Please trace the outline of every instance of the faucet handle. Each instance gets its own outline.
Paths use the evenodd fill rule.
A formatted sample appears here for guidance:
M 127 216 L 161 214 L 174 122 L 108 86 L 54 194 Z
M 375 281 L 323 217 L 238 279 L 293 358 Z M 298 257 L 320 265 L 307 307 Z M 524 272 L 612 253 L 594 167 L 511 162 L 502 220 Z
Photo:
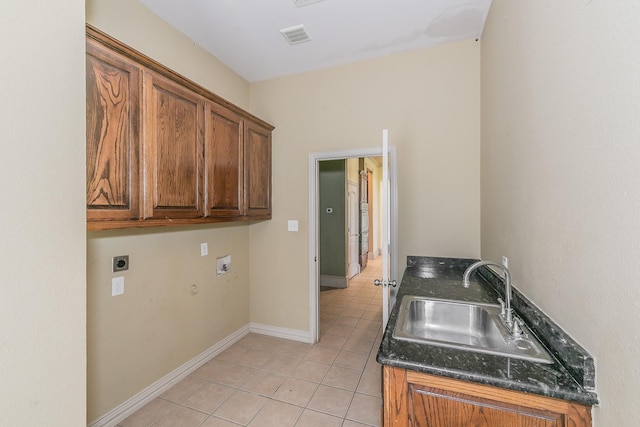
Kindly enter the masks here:
M 501 309 L 501 313 L 499 314 L 504 317 L 506 313 L 506 305 L 504 301 L 500 296 L 498 299 L 497 299 L 500 304 Z
M 523 324 L 521 319 L 514 317 L 513 322 L 512 331 L 512 336 L 515 337 L 519 337 L 523 335 L 524 333 L 522 328 Z

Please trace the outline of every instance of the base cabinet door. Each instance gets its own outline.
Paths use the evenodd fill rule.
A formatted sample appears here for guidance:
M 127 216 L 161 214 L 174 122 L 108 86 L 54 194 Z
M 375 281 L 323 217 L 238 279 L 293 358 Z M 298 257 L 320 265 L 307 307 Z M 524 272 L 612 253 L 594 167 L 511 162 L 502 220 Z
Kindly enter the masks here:
M 251 121 L 247 121 L 245 127 L 244 164 L 245 174 L 244 187 L 245 215 L 250 216 L 271 217 L 272 208 L 271 187 L 272 183 L 271 168 L 271 131 Z
M 87 222 L 136 219 L 140 216 L 139 169 L 140 116 L 139 102 L 141 89 L 141 70 L 132 62 L 109 50 L 92 40 L 87 40 L 86 51 L 86 131 L 87 183 L 86 188 Z
M 153 72 L 144 72 L 145 105 L 144 112 L 144 136 L 143 149 L 145 174 L 144 193 L 144 219 L 185 218 L 196 218 L 203 217 L 203 151 L 204 102 L 197 94 L 178 84 Z
M 565 425 L 565 415 L 546 411 L 484 399 L 475 398 L 457 393 L 451 393 L 441 390 L 410 384 L 409 389 L 409 398 L 410 418 L 413 426 L 463 426 L 492 427 L 496 426 L 507 427 L 560 427 Z
M 383 418 L 385 427 L 526 427 L 591 427 L 591 407 L 557 399 L 447 378 L 392 367 L 384 365 L 383 374 L 384 414 Z

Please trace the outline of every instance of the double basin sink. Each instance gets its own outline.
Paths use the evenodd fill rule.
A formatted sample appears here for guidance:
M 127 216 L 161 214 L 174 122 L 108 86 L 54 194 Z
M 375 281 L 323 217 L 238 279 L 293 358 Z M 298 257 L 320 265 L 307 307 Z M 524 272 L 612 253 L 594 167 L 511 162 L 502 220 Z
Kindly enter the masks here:
M 464 302 L 429 298 L 407 295 L 402 300 L 393 337 L 402 340 L 503 356 L 535 362 L 552 364 L 553 360 L 541 344 L 525 325 L 520 325 L 519 335 L 514 335 L 505 324 L 500 315 L 502 308 L 498 305 Z

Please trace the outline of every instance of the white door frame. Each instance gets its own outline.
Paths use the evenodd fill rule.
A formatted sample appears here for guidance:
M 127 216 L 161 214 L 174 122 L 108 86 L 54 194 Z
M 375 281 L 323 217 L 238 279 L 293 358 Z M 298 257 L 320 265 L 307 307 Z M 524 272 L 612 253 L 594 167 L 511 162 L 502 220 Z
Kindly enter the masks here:
M 319 242 L 318 208 L 319 192 L 318 178 L 319 168 L 318 161 L 343 159 L 382 156 L 382 146 L 376 147 L 325 152 L 309 153 L 309 310 L 310 314 L 309 325 L 310 336 L 315 344 L 319 339 L 319 308 L 318 304 L 319 284 Z M 397 158 L 395 145 L 389 145 L 389 153 L 390 171 L 389 175 L 390 185 L 390 216 L 391 234 L 390 251 L 391 255 L 390 264 L 390 277 L 399 280 L 397 276 L 397 212 L 398 208 L 397 197 Z
M 347 180 L 347 263 L 347 283 L 351 278 L 360 273 L 359 246 L 359 238 L 360 234 L 358 216 L 359 211 L 358 207 L 359 203 L 358 192 L 358 183 L 351 180 Z M 355 249 L 352 242 L 352 241 L 355 237 Z M 355 200 L 350 199 L 353 192 Z M 356 271 L 352 272 L 352 267 Z M 354 202 L 356 206 L 352 206 Z M 352 192 L 351 190 L 355 188 Z

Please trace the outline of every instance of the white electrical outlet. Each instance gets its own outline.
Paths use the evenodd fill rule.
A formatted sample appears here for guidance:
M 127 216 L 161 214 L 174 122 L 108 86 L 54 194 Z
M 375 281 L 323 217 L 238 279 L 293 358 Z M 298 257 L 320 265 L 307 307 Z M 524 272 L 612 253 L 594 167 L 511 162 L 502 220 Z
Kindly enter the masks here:
M 120 276 L 112 278 L 112 296 L 116 296 L 124 294 L 124 276 Z
M 207 256 L 208 254 L 208 244 L 206 243 L 201 243 L 200 250 L 201 248 L 201 256 Z
M 298 220 L 288 220 L 288 231 L 298 232 Z
M 508 258 L 506 256 L 502 256 L 502 265 L 507 268 L 508 268 Z

